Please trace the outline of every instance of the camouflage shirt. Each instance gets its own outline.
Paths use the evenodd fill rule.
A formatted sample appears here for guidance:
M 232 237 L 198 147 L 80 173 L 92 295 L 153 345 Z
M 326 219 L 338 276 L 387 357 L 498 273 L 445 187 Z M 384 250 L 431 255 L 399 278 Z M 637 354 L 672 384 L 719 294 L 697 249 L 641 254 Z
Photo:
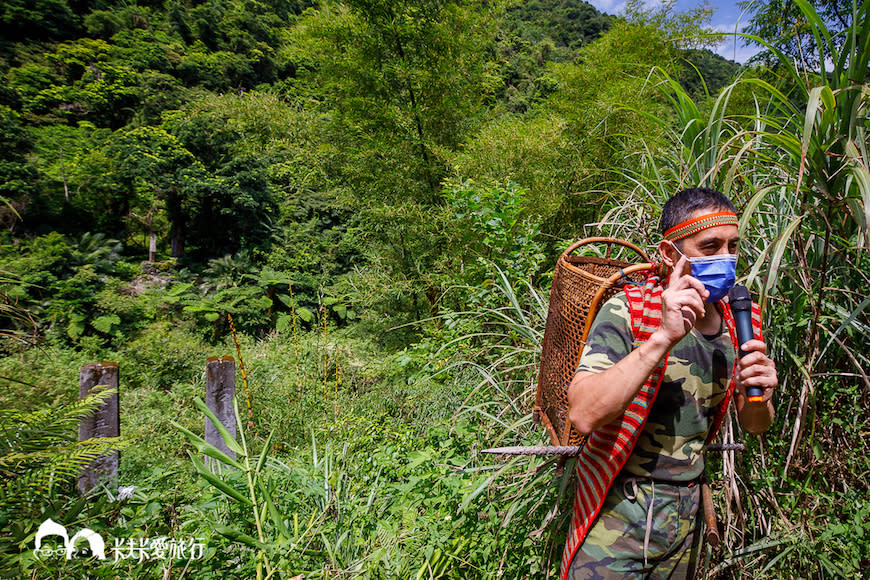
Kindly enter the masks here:
M 723 400 L 733 369 L 734 349 L 724 323 L 716 336 L 701 335 L 694 329 L 670 350 L 664 377 L 643 430 L 639 435 L 636 446 L 623 469 L 624 473 L 666 481 L 689 481 L 698 477 L 704 469 L 702 450 L 718 404 Z M 619 293 L 604 304 L 595 318 L 582 354 L 578 371 L 600 372 L 607 369 L 627 355 L 632 350 L 633 340 L 628 303 L 624 293 Z

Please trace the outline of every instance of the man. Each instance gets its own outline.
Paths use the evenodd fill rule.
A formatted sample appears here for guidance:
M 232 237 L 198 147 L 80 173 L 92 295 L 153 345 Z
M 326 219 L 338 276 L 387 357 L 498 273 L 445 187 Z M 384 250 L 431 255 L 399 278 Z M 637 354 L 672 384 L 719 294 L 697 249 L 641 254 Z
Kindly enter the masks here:
M 631 285 L 603 305 L 592 326 L 577 373 L 568 389 L 569 419 L 580 432 L 591 435 L 578 459 L 578 489 L 562 566 L 562 579 L 635 578 L 694 578 L 700 541 L 700 479 L 704 469 L 704 446 L 716 434 L 733 394 L 740 422 L 750 433 L 761 433 L 769 427 L 775 414 L 770 398 L 778 382 L 774 363 L 766 355 L 766 343 L 754 338 L 741 346 L 749 354 L 735 363 L 736 341 L 733 319 L 724 297 L 734 284 L 738 238 L 737 216 L 733 205 L 721 192 L 695 187 L 676 194 L 663 207 L 661 226 L 664 238 L 658 245 L 662 265 L 640 285 Z M 761 402 L 747 402 L 746 387 L 761 387 L 763 394 Z M 754 315 L 755 337 L 760 337 L 757 307 Z

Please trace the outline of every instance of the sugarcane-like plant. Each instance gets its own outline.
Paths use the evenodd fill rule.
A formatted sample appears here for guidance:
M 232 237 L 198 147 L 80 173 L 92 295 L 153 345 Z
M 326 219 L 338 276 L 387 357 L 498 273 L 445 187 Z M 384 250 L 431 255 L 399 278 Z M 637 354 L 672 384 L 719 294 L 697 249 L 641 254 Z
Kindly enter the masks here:
M 841 35 L 833 35 L 808 1 L 796 0 L 819 47 L 818 71 L 794 62 L 758 37 L 780 59 L 779 78 L 748 72 L 711 101 L 708 114 L 676 81 L 662 74 L 660 83 L 673 107 L 670 145 L 645 151 L 638 170 L 627 175 L 634 188 L 614 194 L 614 203 L 599 225 L 608 233 L 644 244 L 655 240 L 656 207 L 679 189 L 702 184 L 728 193 L 740 210 L 742 282 L 751 287 L 762 306 L 769 353 L 777 362 L 781 385 L 776 400 L 778 421 L 763 439 L 747 438 L 748 452 L 740 459 L 724 458 L 725 550 L 712 572 L 719 575 L 740 567 L 764 574 L 780 568 L 802 575 L 849 576 L 866 566 L 866 550 L 860 547 L 868 526 L 851 524 L 852 514 L 866 512 L 867 503 L 849 501 L 862 486 L 867 467 L 866 419 L 863 413 L 870 390 L 870 360 L 864 347 L 870 338 L 870 258 L 867 251 L 870 220 L 870 160 L 868 142 L 870 39 L 870 1 L 854 2 L 850 21 Z M 740 93 L 755 110 L 733 110 L 734 95 Z M 724 436 L 739 437 L 739 426 L 731 423 Z M 838 479 L 835 487 L 824 482 L 829 476 Z

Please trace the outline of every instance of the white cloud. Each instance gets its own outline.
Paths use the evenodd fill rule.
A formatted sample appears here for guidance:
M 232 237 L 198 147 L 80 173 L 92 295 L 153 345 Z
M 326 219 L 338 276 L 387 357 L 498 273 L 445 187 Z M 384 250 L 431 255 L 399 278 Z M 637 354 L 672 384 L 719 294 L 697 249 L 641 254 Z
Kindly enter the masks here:
M 587 0 L 589 4 L 590 4 L 600 11 L 612 15 L 616 15 L 621 14 L 624 10 L 626 3 L 624 0 Z M 661 0 L 643 0 L 642 2 L 644 9 L 651 10 L 661 5 Z
M 746 46 L 738 43 L 736 48 L 733 41 L 730 41 L 713 48 L 712 51 L 727 59 L 735 61 L 741 64 L 745 64 L 749 59 L 759 53 L 762 50 L 756 46 Z
M 747 62 L 751 57 L 762 50 L 756 46 L 746 46 L 742 38 L 730 36 L 718 45 L 710 49 L 727 59 L 732 60 L 742 64 Z M 737 13 L 734 7 L 730 7 L 731 17 L 737 20 L 727 23 L 721 23 L 711 26 L 714 30 L 727 34 L 733 34 L 741 30 L 748 21 L 748 14 Z M 586 0 L 600 11 L 613 15 L 622 13 L 625 7 L 625 0 Z M 643 4 L 649 9 L 659 5 L 662 0 L 643 0 Z M 687 8 L 680 3 L 677 8 L 683 9 Z M 725 8 L 721 5 L 717 7 L 717 11 Z M 717 1 L 712 3 L 716 5 Z
M 590 4 L 600 11 L 610 14 L 616 14 L 624 8 L 625 2 L 621 0 L 588 0 Z
M 742 64 L 746 63 L 750 58 L 761 51 L 760 47 L 754 45 L 748 46 L 743 38 L 734 34 L 740 30 L 744 24 L 738 21 L 737 23 L 723 24 L 718 24 L 712 27 L 716 31 L 728 35 L 716 46 L 710 49 L 727 59 L 735 61 Z

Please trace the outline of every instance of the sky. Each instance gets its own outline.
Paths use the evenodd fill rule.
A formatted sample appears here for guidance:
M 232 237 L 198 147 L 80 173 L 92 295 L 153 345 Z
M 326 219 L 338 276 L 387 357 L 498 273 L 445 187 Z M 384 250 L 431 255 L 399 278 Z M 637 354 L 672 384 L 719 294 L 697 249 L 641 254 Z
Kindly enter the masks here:
M 713 15 L 709 25 L 718 31 L 731 33 L 743 27 L 749 18 L 748 14 L 741 14 L 741 10 L 737 5 L 736 0 L 707 0 L 706 4 L 713 8 Z M 759 51 L 758 47 L 746 47 L 738 37 L 735 48 L 735 42 L 732 38 L 718 46 L 710 49 L 728 59 L 744 64 L 748 59 Z M 610 14 L 619 14 L 624 6 L 624 0 L 585 0 L 601 11 Z M 679 11 L 686 11 L 704 4 L 703 0 L 676 0 L 675 9 Z M 649 4 L 658 4 L 657 0 L 644 0 Z

